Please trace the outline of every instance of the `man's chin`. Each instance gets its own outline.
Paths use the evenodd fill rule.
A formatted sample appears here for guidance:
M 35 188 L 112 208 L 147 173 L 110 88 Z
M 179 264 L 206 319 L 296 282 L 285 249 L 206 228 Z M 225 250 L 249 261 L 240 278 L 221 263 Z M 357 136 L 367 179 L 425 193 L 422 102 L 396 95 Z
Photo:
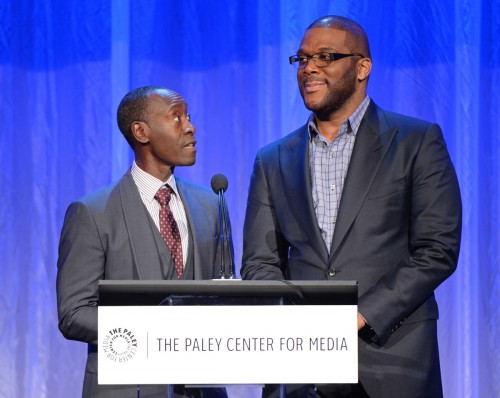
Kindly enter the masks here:
M 317 112 L 317 111 L 321 110 L 321 102 L 319 101 L 308 100 L 304 99 L 304 104 L 307 109 L 313 112 Z
M 188 159 L 190 160 L 186 160 L 180 161 L 178 162 L 175 167 L 185 167 L 192 166 L 196 163 L 196 159 Z
M 196 159 L 191 159 L 193 160 L 190 160 L 184 163 L 186 164 L 183 165 L 188 166 L 192 166 L 196 163 Z

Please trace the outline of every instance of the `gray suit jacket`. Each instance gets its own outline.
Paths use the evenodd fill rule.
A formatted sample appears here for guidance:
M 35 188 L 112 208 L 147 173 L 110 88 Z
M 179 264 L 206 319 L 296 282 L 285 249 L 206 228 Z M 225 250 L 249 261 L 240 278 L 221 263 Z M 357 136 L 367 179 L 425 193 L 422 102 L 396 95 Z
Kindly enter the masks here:
M 244 279 L 355 280 L 359 281 L 359 310 L 373 329 L 374 336 L 361 336 L 359 348 L 359 379 L 371 397 L 408 396 L 436 397 L 441 395 L 441 388 L 436 333 L 437 305 L 433 293 L 437 286 L 453 273 L 457 265 L 461 231 L 461 199 L 456 176 L 439 126 L 380 109 L 372 102 L 369 106 L 358 131 L 341 199 L 334 236 L 329 253 L 321 236 L 313 207 L 308 149 L 309 141 L 307 125 L 280 140 L 261 149 L 257 155 L 249 191 L 244 230 L 244 249 L 241 274 Z
M 58 264 L 57 289 L 59 328 L 66 338 L 89 343 L 89 354 L 84 385 L 84 396 L 120 397 L 137 396 L 137 387 L 97 386 L 97 354 L 94 346 L 97 342 L 98 280 L 153 280 L 176 279 L 174 266 L 167 247 L 144 205 L 129 171 L 117 183 L 94 193 L 70 205 L 67 211 L 61 235 Z M 218 197 L 209 189 L 176 179 L 179 192 L 185 207 L 190 232 L 189 275 L 196 279 L 209 279 L 217 277 L 220 266 L 218 246 Z M 151 390 L 152 397 L 158 392 L 152 387 L 144 387 L 141 396 L 148 396 L 146 390 Z

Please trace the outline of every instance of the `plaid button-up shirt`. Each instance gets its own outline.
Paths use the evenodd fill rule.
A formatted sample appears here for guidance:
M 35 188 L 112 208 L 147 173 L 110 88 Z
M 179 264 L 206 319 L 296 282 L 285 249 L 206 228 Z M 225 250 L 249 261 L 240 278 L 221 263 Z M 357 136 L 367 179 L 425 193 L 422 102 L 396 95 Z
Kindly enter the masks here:
M 316 215 L 322 236 L 329 252 L 336 224 L 338 211 L 346 174 L 348 169 L 357 132 L 370 100 L 367 96 L 351 116 L 340 125 L 338 136 L 331 143 L 318 132 L 312 114 L 308 123 L 310 138 L 309 153 L 312 187 L 312 196 Z

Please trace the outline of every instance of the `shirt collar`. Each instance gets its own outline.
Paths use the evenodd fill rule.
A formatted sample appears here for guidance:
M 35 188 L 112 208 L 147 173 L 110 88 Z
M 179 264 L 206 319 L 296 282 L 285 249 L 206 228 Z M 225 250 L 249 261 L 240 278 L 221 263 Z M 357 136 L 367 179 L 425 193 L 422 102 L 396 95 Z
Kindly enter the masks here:
M 354 112 L 343 122 L 339 128 L 339 135 L 343 133 L 352 133 L 356 135 L 360 125 L 363 117 L 367 109 L 370 102 L 370 98 L 366 95 L 364 99 L 360 104 Z M 311 113 L 308 122 L 308 128 L 310 139 L 312 141 L 317 135 L 322 137 L 317 128 L 314 119 L 314 113 Z
M 154 200 L 154 197 L 159 189 L 166 185 L 170 186 L 176 195 L 178 195 L 178 191 L 175 178 L 173 173 L 166 182 L 160 180 L 148 173 L 143 170 L 138 166 L 134 160 L 131 167 L 131 173 L 141 195 L 150 201 Z

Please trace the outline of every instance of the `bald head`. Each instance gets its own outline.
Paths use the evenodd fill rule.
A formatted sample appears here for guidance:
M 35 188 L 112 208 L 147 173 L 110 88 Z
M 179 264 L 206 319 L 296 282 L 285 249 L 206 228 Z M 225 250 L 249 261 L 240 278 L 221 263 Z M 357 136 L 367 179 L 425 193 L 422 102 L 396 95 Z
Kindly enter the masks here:
M 134 122 L 147 122 L 149 110 L 149 99 L 153 96 L 157 95 L 171 102 L 175 100 L 183 99 L 181 95 L 171 90 L 158 86 L 145 86 L 133 90 L 126 94 L 121 101 L 118 107 L 117 114 L 117 122 L 120 130 L 131 147 L 134 148 L 135 142 L 131 127 Z
M 347 18 L 340 16 L 330 15 L 319 18 L 312 23 L 306 30 L 317 28 L 333 28 L 347 32 L 345 46 L 353 53 L 362 53 L 366 58 L 371 58 L 369 43 L 366 33 L 362 26 L 355 22 Z

